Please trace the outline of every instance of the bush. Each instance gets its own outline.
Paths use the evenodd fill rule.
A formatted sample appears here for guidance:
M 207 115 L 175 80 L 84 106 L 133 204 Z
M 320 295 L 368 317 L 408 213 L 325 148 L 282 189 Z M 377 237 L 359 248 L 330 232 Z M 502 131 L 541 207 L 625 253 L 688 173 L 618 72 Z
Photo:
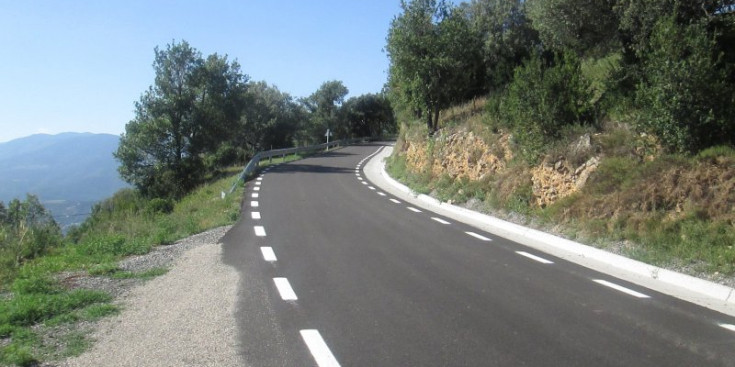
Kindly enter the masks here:
M 592 105 L 587 100 L 588 83 L 582 77 L 579 58 L 570 53 L 555 56 L 554 65 L 548 66 L 540 55 L 532 57 L 522 66 L 516 69 L 513 81 L 508 87 L 505 95 L 498 105 L 490 105 L 489 110 L 497 109 L 500 118 L 508 124 L 520 149 L 520 154 L 529 161 L 535 161 L 544 146 L 549 142 L 559 137 L 563 126 L 572 124 L 585 123 L 591 120 Z
M 151 214 L 160 214 L 158 213 L 168 214 L 172 212 L 174 208 L 174 201 L 170 199 L 154 198 L 147 203 L 146 211 Z
M 643 63 L 643 80 L 637 85 L 636 102 L 642 111 L 638 124 L 641 129 L 655 134 L 669 151 L 684 153 L 695 153 L 704 148 L 718 144 L 735 144 L 735 126 L 732 122 L 735 117 L 735 86 L 732 82 L 733 66 L 723 61 L 723 53 L 718 50 L 716 35 L 710 35 L 704 22 L 685 25 L 676 24 L 675 17 L 669 17 L 658 21 L 651 37 L 649 50 L 645 55 Z

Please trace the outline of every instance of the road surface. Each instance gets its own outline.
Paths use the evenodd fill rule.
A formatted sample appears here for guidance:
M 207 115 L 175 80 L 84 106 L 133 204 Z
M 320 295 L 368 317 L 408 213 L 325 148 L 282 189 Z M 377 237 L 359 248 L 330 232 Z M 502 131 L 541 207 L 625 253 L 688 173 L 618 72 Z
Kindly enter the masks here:
M 353 146 L 276 167 L 247 183 L 242 218 L 223 239 L 225 262 L 237 268 L 241 275 L 236 315 L 243 357 L 252 366 L 720 366 L 735 366 L 735 322 L 733 318 L 544 254 L 398 200 L 368 181 L 362 171 L 366 158 L 381 148 L 380 143 Z

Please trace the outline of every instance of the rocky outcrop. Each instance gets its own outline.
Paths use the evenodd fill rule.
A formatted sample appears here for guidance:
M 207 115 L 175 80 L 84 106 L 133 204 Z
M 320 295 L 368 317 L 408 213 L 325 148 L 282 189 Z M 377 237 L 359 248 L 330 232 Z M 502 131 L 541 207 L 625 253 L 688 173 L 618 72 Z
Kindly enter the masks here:
M 599 158 L 595 157 L 591 158 L 581 165 L 575 168 L 571 168 L 565 157 L 561 156 L 554 160 L 546 159 L 539 166 L 532 168 L 531 172 L 532 176 L 532 187 L 533 193 L 536 203 L 539 207 L 545 207 L 560 199 L 579 191 L 585 184 L 590 175 L 596 170 L 599 164 Z

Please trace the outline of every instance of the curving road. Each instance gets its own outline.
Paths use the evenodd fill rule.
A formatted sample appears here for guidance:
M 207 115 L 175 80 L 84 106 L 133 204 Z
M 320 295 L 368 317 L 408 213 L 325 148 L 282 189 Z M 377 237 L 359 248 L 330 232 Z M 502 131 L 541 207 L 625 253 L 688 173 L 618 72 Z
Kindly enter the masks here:
M 733 318 L 544 254 L 398 200 L 374 185 L 363 176 L 364 160 L 382 147 L 378 143 L 350 147 L 275 167 L 247 184 L 242 219 L 223 239 L 225 261 L 240 271 L 237 314 L 241 353 L 251 366 L 706 366 L 735 366 L 735 326 Z

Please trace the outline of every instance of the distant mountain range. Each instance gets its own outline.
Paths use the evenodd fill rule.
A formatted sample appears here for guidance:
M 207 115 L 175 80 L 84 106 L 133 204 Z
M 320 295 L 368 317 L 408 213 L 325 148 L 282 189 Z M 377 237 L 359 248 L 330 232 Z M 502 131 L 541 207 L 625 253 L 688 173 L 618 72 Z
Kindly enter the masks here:
M 14 198 L 24 199 L 27 193 L 35 194 L 52 213 L 59 223 L 63 226 L 82 221 L 90 211 L 90 207 L 96 202 L 109 197 L 118 190 L 128 185 L 120 179 L 117 171 L 118 163 L 111 154 L 118 149 L 119 139 L 117 135 L 82 133 L 63 133 L 56 135 L 38 134 L 0 144 L 0 200 L 6 203 Z

